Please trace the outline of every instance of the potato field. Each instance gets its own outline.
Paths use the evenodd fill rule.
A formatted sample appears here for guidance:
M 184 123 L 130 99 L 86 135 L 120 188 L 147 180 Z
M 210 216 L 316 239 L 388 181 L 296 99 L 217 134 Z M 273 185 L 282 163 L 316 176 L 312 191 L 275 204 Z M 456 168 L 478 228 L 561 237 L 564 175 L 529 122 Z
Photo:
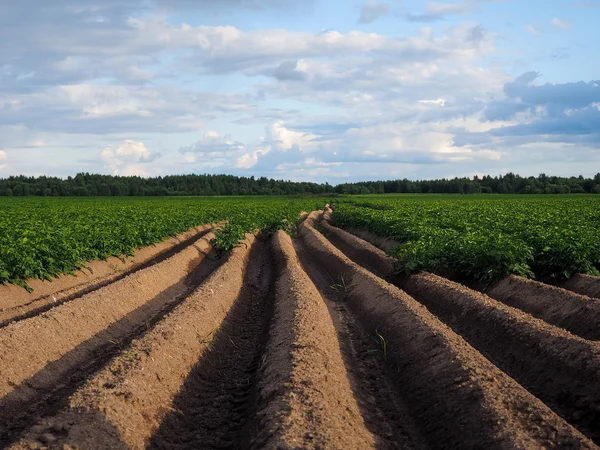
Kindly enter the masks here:
M 522 196 L 382 195 L 328 197 L 78 198 L 0 199 L 0 447 L 15 449 L 219 449 L 308 448 L 333 449 L 598 448 L 600 436 L 600 202 L 595 196 Z

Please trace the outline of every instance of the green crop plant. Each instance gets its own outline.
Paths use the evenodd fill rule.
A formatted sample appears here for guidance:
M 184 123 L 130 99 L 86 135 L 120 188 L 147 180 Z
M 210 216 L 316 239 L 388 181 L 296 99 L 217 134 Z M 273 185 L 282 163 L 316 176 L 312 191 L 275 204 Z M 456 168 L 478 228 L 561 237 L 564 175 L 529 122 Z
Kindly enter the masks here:
M 597 197 L 586 195 L 553 196 L 523 196 L 389 195 L 383 196 L 361 196 L 336 199 L 335 222 L 343 228 L 359 228 L 398 241 L 402 244 L 388 252 L 395 260 L 396 272 L 407 274 L 424 270 L 436 273 L 447 273 L 449 269 L 462 277 L 488 283 L 510 274 L 539 279 L 565 279 L 576 273 L 599 275 L 600 261 L 600 202 Z
M 270 233 L 280 229 L 285 230 L 294 223 L 301 211 L 310 211 L 315 205 L 315 197 L 165 197 L 147 198 L 134 197 L 130 198 L 0 198 L 0 284 L 12 283 L 28 288 L 27 278 L 48 280 L 86 268 L 87 261 L 130 256 L 139 248 L 156 243 L 200 225 L 227 221 L 217 232 L 213 243 L 224 253 L 238 245 L 246 233 L 259 230 Z M 327 199 L 318 200 L 323 206 Z
M 346 282 L 344 274 L 339 275 L 339 281 L 335 282 L 332 278 L 330 288 L 331 289 L 336 293 L 343 296 L 346 296 L 348 292 L 348 288 Z
M 375 336 L 372 337 L 375 343 L 379 348 L 375 349 L 368 350 L 367 353 L 381 353 L 386 361 L 387 359 L 388 345 L 386 339 L 378 331 L 376 328 L 375 332 Z

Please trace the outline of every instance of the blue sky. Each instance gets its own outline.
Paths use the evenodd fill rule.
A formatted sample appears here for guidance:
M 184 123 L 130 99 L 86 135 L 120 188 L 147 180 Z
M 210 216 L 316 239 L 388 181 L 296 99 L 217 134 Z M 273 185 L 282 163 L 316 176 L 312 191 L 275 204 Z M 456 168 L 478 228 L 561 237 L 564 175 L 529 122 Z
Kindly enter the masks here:
M 68 176 L 80 172 L 151 176 L 188 173 L 224 173 L 337 183 L 356 180 L 402 178 L 419 179 L 514 172 L 522 174 L 592 175 L 600 171 L 600 61 L 598 54 L 600 1 L 555 0 L 520 2 L 509 0 L 463 0 L 423 2 L 404 0 L 101 0 L 73 0 L 0 2 L 0 177 L 19 174 Z

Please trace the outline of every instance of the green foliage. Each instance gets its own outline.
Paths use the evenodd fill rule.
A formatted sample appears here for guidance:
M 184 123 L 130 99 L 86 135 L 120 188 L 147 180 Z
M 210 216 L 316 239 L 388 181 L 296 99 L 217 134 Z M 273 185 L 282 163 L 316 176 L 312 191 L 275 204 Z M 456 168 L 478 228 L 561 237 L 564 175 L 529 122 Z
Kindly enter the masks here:
M 422 196 L 386 196 L 376 198 L 372 197 L 342 198 L 337 200 L 335 219 L 340 226 L 366 229 L 376 234 L 389 237 L 403 243 L 389 252 L 396 260 L 396 267 L 399 272 L 410 273 L 423 270 L 439 273 L 450 270 L 471 278 L 486 282 L 511 274 L 528 277 L 549 278 L 568 278 L 575 273 L 599 275 L 600 259 L 600 199 L 591 196 L 529 197 L 506 196 L 498 197 Z
M 496 193 L 541 194 L 600 193 L 600 173 L 593 178 L 575 177 L 558 177 L 541 174 L 537 177 L 524 177 L 511 173 L 493 177 L 489 176 L 468 178 L 464 177 L 459 178 L 415 181 L 406 179 L 400 180 L 372 181 L 332 185 L 306 182 L 298 182 L 250 177 L 241 177 L 230 175 L 175 175 L 151 178 L 142 178 L 138 176 L 116 176 L 85 173 L 79 173 L 75 176 L 65 179 L 43 176 L 38 177 L 14 176 L 4 179 L 0 178 L 0 196 L 76 196 L 80 197 L 133 196 L 180 196 L 263 195 L 296 195 L 301 194 L 326 195 L 343 194 L 426 193 L 454 193 L 461 194 Z
M 290 227 L 302 210 L 311 210 L 317 204 L 323 205 L 326 201 L 313 198 L 266 197 L 188 198 L 80 198 L 0 198 L 0 283 L 14 283 L 28 288 L 25 279 L 32 278 L 49 280 L 61 274 L 70 273 L 85 267 L 85 262 L 91 260 L 102 260 L 112 256 L 121 257 L 132 254 L 137 248 L 153 244 L 199 225 L 227 221 L 226 225 L 219 230 L 214 243 L 225 252 L 236 246 L 246 233 L 260 229 L 269 232 Z

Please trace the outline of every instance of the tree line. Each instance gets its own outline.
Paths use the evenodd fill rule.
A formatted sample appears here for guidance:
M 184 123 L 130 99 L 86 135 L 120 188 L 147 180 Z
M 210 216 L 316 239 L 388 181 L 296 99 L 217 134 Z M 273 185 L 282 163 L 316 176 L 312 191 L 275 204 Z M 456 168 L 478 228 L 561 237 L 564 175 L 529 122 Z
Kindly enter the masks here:
M 327 183 L 298 182 L 270 179 L 263 177 L 241 177 L 229 175 L 178 175 L 148 178 L 134 176 L 128 177 L 80 173 L 73 177 L 61 178 L 44 176 L 36 177 L 14 176 L 0 179 L 0 196 L 182 196 L 245 195 L 353 194 L 414 193 L 449 193 L 472 194 L 476 193 L 527 194 L 600 193 L 600 172 L 591 178 L 579 177 L 559 177 L 542 174 L 536 177 L 524 177 L 511 173 L 505 175 L 480 177 L 427 180 L 397 180 L 345 183 L 334 186 Z

